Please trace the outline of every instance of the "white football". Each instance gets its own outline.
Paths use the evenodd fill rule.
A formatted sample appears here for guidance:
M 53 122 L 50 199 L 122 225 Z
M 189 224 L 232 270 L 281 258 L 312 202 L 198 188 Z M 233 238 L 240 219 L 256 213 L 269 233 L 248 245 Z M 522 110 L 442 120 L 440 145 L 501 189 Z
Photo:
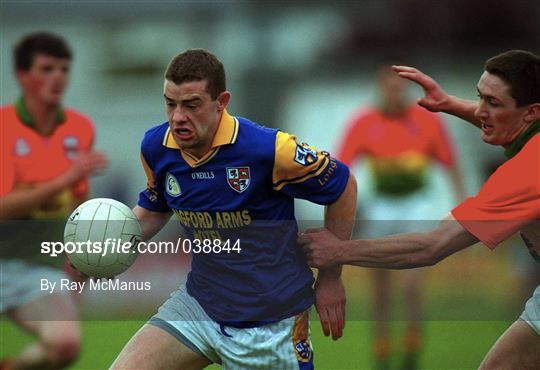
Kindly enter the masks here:
M 81 272 L 91 277 L 102 278 L 112 278 L 128 269 L 134 262 L 138 255 L 136 245 L 142 238 L 141 228 L 138 219 L 128 206 L 114 199 L 102 198 L 96 198 L 85 202 L 75 209 L 68 218 L 64 231 L 64 245 L 67 256 L 74 267 Z

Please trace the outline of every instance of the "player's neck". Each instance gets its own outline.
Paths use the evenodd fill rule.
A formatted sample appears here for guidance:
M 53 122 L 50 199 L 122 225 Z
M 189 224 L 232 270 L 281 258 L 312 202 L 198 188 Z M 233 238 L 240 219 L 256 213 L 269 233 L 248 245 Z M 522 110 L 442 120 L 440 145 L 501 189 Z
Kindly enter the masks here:
M 507 143 L 502 145 L 504 149 L 508 150 L 511 146 L 513 146 L 515 142 L 523 136 L 525 132 L 527 132 L 532 126 L 537 125 L 538 125 L 540 121 L 534 121 L 530 123 L 522 126 L 519 131 L 516 132 L 511 140 Z
M 56 125 L 56 118 L 59 106 L 56 104 L 48 104 L 44 103 L 33 97 L 28 96 L 24 96 L 24 102 L 33 119 L 33 125 L 35 129 L 39 134 L 44 135 L 49 135 L 53 132 Z
M 391 104 L 387 103 L 383 103 L 379 106 L 382 108 L 380 108 L 383 114 L 389 117 L 394 117 L 403 115 L 408 105 L 404 102 L 396 102 Z
M 182 149 L 183 151 L 187 153 L 191 156 L 196 158 L 199 159 L 203 158 L 207 153 L 211 151 L 212 147 L 212 146 L 211 142 L 203 147 L 190 148 Z

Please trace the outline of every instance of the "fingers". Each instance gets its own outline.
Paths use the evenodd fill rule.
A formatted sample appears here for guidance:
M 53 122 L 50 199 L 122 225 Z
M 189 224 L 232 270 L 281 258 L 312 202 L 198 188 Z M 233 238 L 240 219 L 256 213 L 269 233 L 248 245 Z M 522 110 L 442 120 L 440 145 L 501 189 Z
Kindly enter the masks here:
M 429 82 L 429 78 L 419 72 L 399 72 L 398 75 L 403 78 L 407 79 L 411 81 L 421 85 L 421 86 L 425 86 L 430 83 Z
M 313 258 L 312 253 L 312 252 L 309 247 L 309 244 L 307 244 L 301 248 L 303 248 L 303 251 L 306 257 L 308 266 L 315 268 L 320 268 L 320 267 Z
M 435 84 L 433 80 L 428 76 L 422 72 L 415 68 L 406 66 L 393 66 L 392 69 L 397 72 L 400 77 L 407 79 L 411 81 L 419 84 L 425 88 L 430 88 Z
M 84 176 L 88 176 L 100 174 L 108 167 L 109 163 L 107 156 L 104 153 L 96 151 L 89 151 L 91 152 L 81 153 L 77 160 L 81 167 Z
M 329 309 L 328 312 L 330 328 L 333 340 L 339 339 L 343 334 L 343 326 L 344 326 L 343 322 L 342 309 L 338 306 L 334 306 Z
M 99 160 L 93 163 L 92 174 L 93 175 L 102 173 L 109 165 L 108 161 L 106 158 L 102 160 Z
M 323 227 L 319 228 L 315 228 L 307 229 L 304 233 L 308 234 L 312 233 L 316 233 L 324 231 L 326 229 Z
M 347 305 L 343 304 L 341 306 L 341 311 L 343 323 L 342 329 L 345 329 L 346 323 L 346 306 Z
M 434 102 L 430 102 L 428 101 L 424 98 L 420 98 L 417 100 L 417 104 L 422 107 L 432 112 L 438 112 L 439 110 L 435 109 L 436 105 Z
M 326 273 L 320 272 L 315 287 L 315 305 L 320 318 L 322 329 L 325 336 L 331 335 L 333 340 L 339 339 L 343 334 L 345 315 L 345 302 L 346 300 L 344 288 L 340 278 Z
M 322 268 L 322 267 L 314 257 L 313 255 L 314 251 L 312 250 L 312 246 L 311 241 L 308 236 L 305 235 L 298 238 L 297 239 L 300 249 L 301 247 L 307 260 L 307 264 L 311 267 L 316 268 Z
M 412 67 L 406 66 L 393 65 L 391 68 L 396 72 L 419 72 L 417 69 Z
M 72 264 L 70 260 L 66 258 L 66 262 L 64 264 L 64 271 L 68 277 L 70 277 L 71 280 L 76 281 L 85 281 L 88 277 L 87 275 L 80 271 Z
M 428 109 L 428 104 L 426 104 L 425 100 L 423 98 L 419 98 L 418 100 L 417 98 L 417 104 L 422 107 Z
M 403 77 L 408 76 L 427 76 L 419 70 L 415 68 L 407 66 L 398 66 L 394 65 L 393 67 L 392 65 L 392 70 L 399 74 L 399 75 Z
M 297 243 L 302 247 L 306 246 L 307 245 L 311 242 L 311 240 L 310 236 L 303 233 L 302 233 L 297 236 Z
M 325 336 L 329 336 L 331 335 L 333 340 L 337 340 L 343 336 L 343 330 L 345 326 L 345 305 L 340 304 L 326 308 L 326 307 L 317 310 L 320 318 L 322 330 Z
M 419 84 L 423 86 L 425 84 L 430 84 L 431 78 L 415 68 L 411 67 L 401 66 L 393 66 L 392 69 L 397 72 L 400 77 L 405 78 L 411 81 Z
M 108 166 L 108 159 L 106 155 L 100 152 L 92 152 L 87 160 L 91 160 L 94 165 L 95 168 L 103 168 Z
M 321 310 L 317 309 L 319 315 L 322 328 L 323 332 L 325 336 L 329 336 L 330 334 L 330 327 L 328 313 L 326 308 L 322 308 Z
M 317 233 L 322 231 L 325 229 L 323 228 L 311 228 L 313 229 L 308 229 L 298 235 L 297 239 L 297 243 L 298 243 L 302 246 L 308 244 L 312 241 L 312 239 L 309 234 Z

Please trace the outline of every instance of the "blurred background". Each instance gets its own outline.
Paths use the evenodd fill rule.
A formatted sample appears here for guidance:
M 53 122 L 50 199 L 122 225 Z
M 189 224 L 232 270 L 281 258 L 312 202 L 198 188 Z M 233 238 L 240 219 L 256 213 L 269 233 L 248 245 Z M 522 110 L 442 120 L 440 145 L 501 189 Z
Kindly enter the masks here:
M 44 30 L 61 34 L 70 44 L 74 53 L 70 86 L 64 104 L 87 114 L 95 123 L 97 134 L 96 146 L 110 157 L 111 165 L 106 174 L 92 180 L 92 197 L 112 197 L 132 206 L 147 182 L 139 162 L 140 141 L 148 128 L 166 121 L 162 93 L 164 69 L 173 56 L 188 48 L 207 48 L 225 64 L 228 90 L 233 93 L 228 112 L 292 133 L 317 148 L 335 152 L 349 119 L 360 106 L 376 102 L 374 75 L 379 63 L 393 57 L 418 68 L 437 79 L 450 94 L 476 99 L 476 84 L 486 59 L 507 49 L 525 49 L 538 53 L 540 42 L 540 2 L 532 0 L 453 0 L 255 1 L 10 1 L 0 0 L 0 104 L 12 103 L 20 94 L 12 67 L 12 46 L 25 33 Z M 509 251 L 525 250 L 519 241 L 509 241 L 509 247 L 490 252 L 483 247 L 476 247 L 429 269 L 426 280 L 427 320 L 431 320 L 423 363 L 426 368 L 474 368 L 503 329 L 521 310 L 523 299 L 520 292 L 521 280 L 531 270 L 526 257 Z M 362 269 L 345 271 L 349 295 L 348 318 L 358 323 L 348 328 L 341 345 L 321 338 L 317 322 L 313 327 L 320 368 L 369 368 L 369 346 L 364 325 L 369 326 L 368 295 L 362 292 L 370 289 Z M 483 144 L 477 129 L 450 116 L 443 116 L 455 146 L 468 195 L 475 194 L 492 170 L 504 160 L 501 149 Z M 115 305 L 119 307 L 115 318 L 124 319 L 126 304 L 141 303 L 152 312 L 185 275 L 185 270 L 169 262 L 169 268 L 145 255 L 128 274 L 126 280 L 144 270 L 159 289 L 150 295 L 121 299 L 114 293 L 110 297 L 88 298 L 87 315 L 102 307 L 108 315 Z M 430 174 L 432 202 L 439 208 L 441 218 L 455 203 L 443 172 L 436 169 Z M 370 180 L 364 164 L 354 168 L 359 183 L 360 201 L 371 196 Z M 298 219 L 322 219 L 322 208 L 298 201 L 297 214 Z M 472 343 L 449 349 L 447 343 L 474 337 L 474 329 L 483 332 Z M 12 351 L 19 346 L 16 331 L 8 328 L 8 342 L 15 344 L 2 349 Z M 125 341 L 123 336 L 111 349 L 99 349 L 115 354 Z M 420 97 L 421 89 L 411 86 L 410 99 Z M 90 360 L 76 368 L 93 368 Z M 138 324 L 125 330 L 128 339 Z M 399 304 L 396 309 L 396 322 L 400 321 Z M 88 332 L 100 331 L 93 326 Z
M 139 169 L 138 156 L 141 138 L 148 128 L 165 121 L 162 91 L 164 69 L 173 56 L 188 48 L 207 48 L 218 56 L 226 66 L 228 89 L 234 94 L 228 111 L 268 126 L 281 128 L 320 148 L 334 152 L 346 122 L 360 105 L 374 101 L 373 77 L 378 63 L 389 58 L 398 58 L 407 64 L 415 66 L 436 78 L 450 93 L 473 99 L 477 96 L 475 86 L 487 58 L 507 49 L 519 48 L 537 51 L 540 40 L 540 3 L 533 1 L 398 0 L 312 1 L 7 1 L 1 1 L 1 103 L 6 104 L 20 96 L 11 62 L 12 45 L 24 34 L 33 31 L 46 30 L 62 34 L 72 46 L 74 53 L 72 76 L 65 103 L 89 115 L 97 127 L 97 147 L 106 151 L 113 161 L 108 175 L 94 181 L 94 194 L 111 196 L 130 204 L 135 203 L 139 191 L 145 184 L 144 173 Z M 500 149 L 481 144 L 477 131 L 446 116 L 453 139 L 459 142 L 461 161 L 469 192 L 474 193 L 485 177 L 485 165 L 502 158 Z M 419 96 L 420 91 L 412 89 L 411 97 Z

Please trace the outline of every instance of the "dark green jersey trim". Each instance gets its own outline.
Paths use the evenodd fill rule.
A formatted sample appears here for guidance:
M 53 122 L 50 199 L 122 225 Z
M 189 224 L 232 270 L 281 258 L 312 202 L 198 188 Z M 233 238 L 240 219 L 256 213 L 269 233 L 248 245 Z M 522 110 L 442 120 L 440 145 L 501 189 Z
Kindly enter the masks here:
M 537 120 L 523 133 L 515 140 L 511 143 L 509 147 L 505 151 L 505 156 L 509 159 L 516 155 L 525 145 L 533 136 L 540 132 L 540 120 Z
M 24 97 L 20 97 L 14 104 L 17 115 L 24 124 L 29 127 L 34 128 L 34 120 L 24 101 Z M 66 115 L 62 107 L 59 107 L 56 113 L 55 120 L 55 124 L 60 124 L 66 120 Z

